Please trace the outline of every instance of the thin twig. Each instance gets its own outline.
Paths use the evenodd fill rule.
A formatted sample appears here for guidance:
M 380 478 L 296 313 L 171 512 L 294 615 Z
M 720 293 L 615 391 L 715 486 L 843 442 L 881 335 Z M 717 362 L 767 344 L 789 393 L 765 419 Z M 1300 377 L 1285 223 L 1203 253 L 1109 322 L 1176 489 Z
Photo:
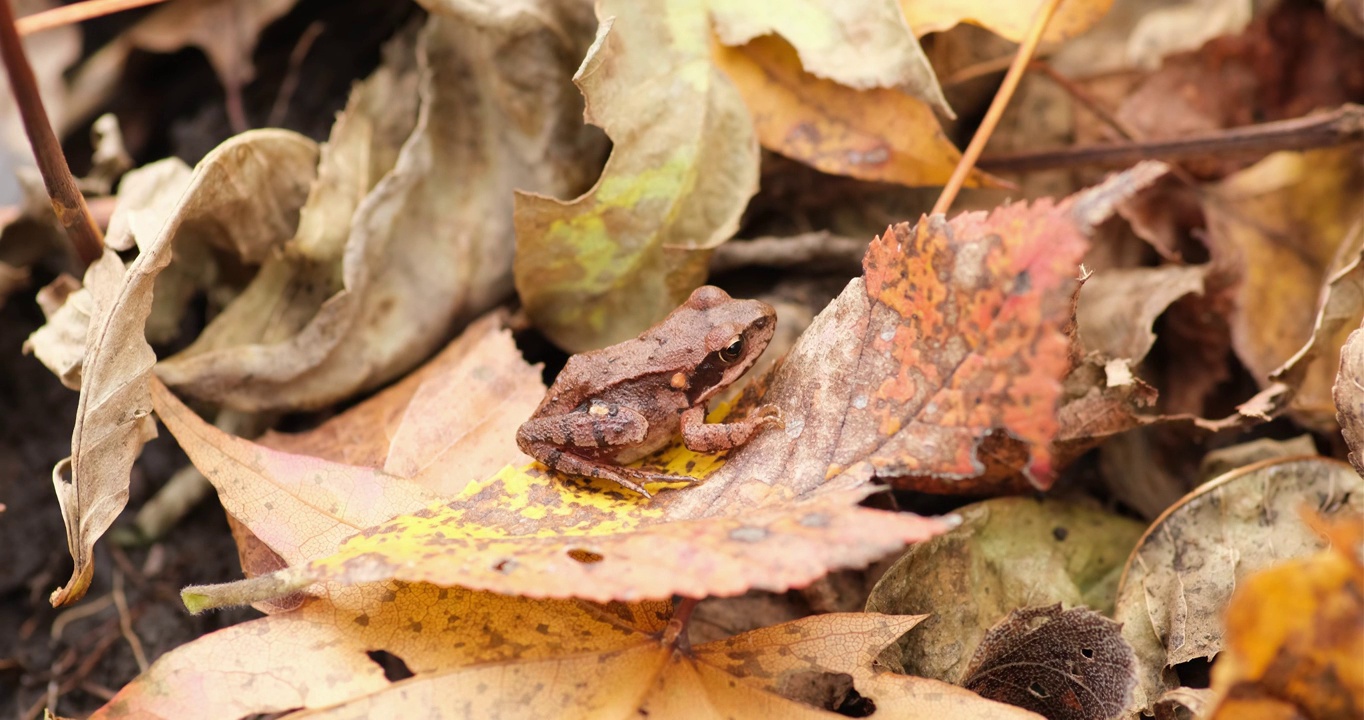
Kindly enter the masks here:
M 1213 133 L 1184 138 L 1074 147 L 1043 151 L 995 155 L 981 158 L 980 166 L 993 171 L 1018 172 L 1084 166 L 1126 167 L 1145 159 L 1176 160 L 1202 156 L 1225 156 L 1245 153 L 1261 155 L 1280 150 L 1298 150 L 1334 146 L 1364 141 L 1364 106 L 1347 104 L 1331 112 L 1288 120 L 1239 127 Z
M 15 24 L 20 35 L 27 35 L 58 27 L 77 23 L 134 8 L 165 2 L 165 0 L 87 0 L 85 1 L 32 14 L 19 19 Z
M 149 665 L 144 649 L 133 628 L 132 620 L 123 586 L 124 573 L 116 570 L 113 575 L 113 584 L 112 595 L 118 612 L 120 633 L 129 644 L 139 668 L 140 672 L 145 672 Z
M 83 266 L 88 266 L 103 254 L 103 238 L 70 171 L 41 99 L 32 68 L 28 61 L 16 28 L 13 9 L 7 0 L 0 3 L 0 54 L 3 58 L 12 91 L 57 219 L 66 231 Z
M 693 613 L 699 602 L 697 598 L 680 597 L 675 608 L 672 616 L 663 632 L 662 643 L 666 646 L 671 646 L 683 652 L 690 651 L 689 624 Z
M 1034 55 L 1046 28 L 1062 0 L 1046 0 L 1036 12 L 1027 35 L 1019 47 L 1013 62 L 975 134 L 953 172 L 932 210 L 932 214 L 945 214 L 952 204 L 996 127 Z
M 313 21 L 304 31 L 291 51 L 286 72 L 268 116 L 266 127 L 277 127 L 282 125 L 289 105 L 301 80 L 301 67 L 315 41 L 326 28 L 321 21 Z

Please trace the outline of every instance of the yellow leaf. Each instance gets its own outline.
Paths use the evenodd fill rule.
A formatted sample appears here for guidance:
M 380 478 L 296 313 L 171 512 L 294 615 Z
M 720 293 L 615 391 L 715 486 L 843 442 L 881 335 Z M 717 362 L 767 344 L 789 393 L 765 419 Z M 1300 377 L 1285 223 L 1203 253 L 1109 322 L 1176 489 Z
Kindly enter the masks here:
M 978 25 L 1015 42 L 1022 41 L 1039 7 L 1043 4 L 1042 0 L 1001 3 L 990 0 L 900 0 L 900 6 L 909 24 L 919 36 L 948 29 L 959 23 L 968 23 Z M 1068 0 L 1061 3 L 1042 38 L 1042 43 L 1057 43 L 1085 32 L 1108 12 L 1114 0 Z

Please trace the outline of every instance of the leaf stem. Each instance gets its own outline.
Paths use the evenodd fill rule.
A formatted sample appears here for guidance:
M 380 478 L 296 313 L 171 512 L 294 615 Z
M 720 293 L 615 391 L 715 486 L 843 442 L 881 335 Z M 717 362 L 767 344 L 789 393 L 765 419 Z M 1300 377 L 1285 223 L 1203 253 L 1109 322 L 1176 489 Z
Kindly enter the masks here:
M 165 0 L 88 0 L 32 14 L 19 19 L 15 24 L 20 35 L 27 35 L 58 27 L 77 23 L 134 8 L 165 2 Z
M 1043 0 L 1022 43 L 1001 85 L 970 143 L 957 165 L 932 210 L 932 214 L 944 214 L 951 206 L 997 125 L 1034 55 L 1046 28 L 1062 0 Z
M 72 175 L 43 105 L 32 68 L 27 59 L 15 22 L 13 9 L 7 0 L 0 3 L 0 55 L 3 59 L 13 94 L 55 214 L 71 240 L 82 266 L 88 266 L 103 254 L 103 238 Z
M 671 646 L 682 652 L 690 651 L 690 642 L 688 628 L 691 616 L 699 602 L 697 598 L 680 597 L 671 618 L 664 631 L 662 641 L 665 646 Z

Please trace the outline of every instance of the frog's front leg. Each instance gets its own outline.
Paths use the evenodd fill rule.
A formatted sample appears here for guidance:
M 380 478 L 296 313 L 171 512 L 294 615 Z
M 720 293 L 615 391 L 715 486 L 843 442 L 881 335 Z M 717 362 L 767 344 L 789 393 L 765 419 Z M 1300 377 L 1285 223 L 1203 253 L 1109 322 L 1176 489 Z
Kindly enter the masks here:
M 684 443 L 688 449 L 696 452 L 711 453 L 734 448 L 745 444 L 759 430 L 765 427 L 786 427 L 778 406 L 769 404 L 758 408 L 757 412 L 740 421 L 708 424 L 704 422 L 706 410 L 703 405 L 690 408 L 681 415 L 681 431 Z

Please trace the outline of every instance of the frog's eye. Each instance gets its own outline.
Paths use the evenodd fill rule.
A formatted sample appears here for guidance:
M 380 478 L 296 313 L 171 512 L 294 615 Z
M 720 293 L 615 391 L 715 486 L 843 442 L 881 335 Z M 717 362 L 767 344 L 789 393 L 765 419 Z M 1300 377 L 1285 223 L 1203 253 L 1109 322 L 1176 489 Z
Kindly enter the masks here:
M 738 360 L 742 354 L 744 347 L 744 338 L 740 335 L 735 335 L 726 346 L 719 350 L 718 354 L 720 359 L 726 363 L 732 363 Z

